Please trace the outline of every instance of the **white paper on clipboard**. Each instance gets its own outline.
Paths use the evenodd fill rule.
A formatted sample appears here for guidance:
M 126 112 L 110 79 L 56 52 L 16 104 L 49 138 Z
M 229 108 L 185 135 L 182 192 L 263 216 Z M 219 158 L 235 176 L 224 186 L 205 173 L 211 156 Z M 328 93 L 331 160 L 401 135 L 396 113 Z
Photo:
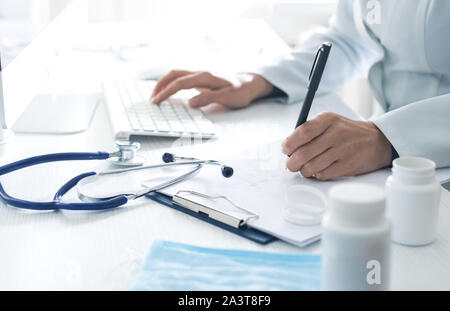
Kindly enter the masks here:
M 371 183 L 383 187 L 387 178 L 391 173 L 390 168 L 355 177 L 351 177 L 325 182 L 304 178 L 298 173 L 291 173 L 285 169 L 286 158 L 281 152 L 281 142 L 277 141 L 248 150 L 238 155 L 232 156 L 220 160 L 234 168 L 234 175 L 230 178 L 224 178 L 220 173 L 220 169 L 215 166 L 204 166 L 198 175 L 177 185 L 165 189 L 161 192 L 172 195 L 181 190 L 191 190 L 210 195 L 225 195 L 241 206 L 259 215 L 258 219 L 249 220 L 248 225 L 262 231 L 273 235 L 289 243 L 302 247 L 306 246 L 320 239 L 321 229 L 320 225 L 306 226 L 293 224 L 283 219 L 281 210 L 284 206 L 285 193 L 289 186 L 301 184 L 311 186 L 326 194 L 330 188 L 338 183 L 353 182 Z M 450 169 L 438 170 L 437 176 L 438 180 L 450 175 Z

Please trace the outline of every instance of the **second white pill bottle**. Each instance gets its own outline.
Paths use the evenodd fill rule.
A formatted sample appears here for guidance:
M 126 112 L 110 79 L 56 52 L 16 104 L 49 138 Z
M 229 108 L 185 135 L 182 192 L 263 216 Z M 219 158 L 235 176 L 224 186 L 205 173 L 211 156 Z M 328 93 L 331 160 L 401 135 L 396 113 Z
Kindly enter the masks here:
M 389 290 L 390 262 L 390 224 L 385 214 L 386 197 L 384 189 L 374 185 L 358 183 L 345 183 L 334 186 L 329 192 L 328 201 L 328 207 L 323 219 L 322 248 L 322 290 Z
M 441 187 L 439 182 L 435 179 L 435 163 L 429 159 L 414 157 L 401 157 L 393 161 L 392 175 L 388 178 L 386 183 L 387 201 L 387 213 L 392 225 L 392 240 L 397 243 L 405 245 L 416 246 L 426 245 L 432 242 L 436 239 L 437 233 Z

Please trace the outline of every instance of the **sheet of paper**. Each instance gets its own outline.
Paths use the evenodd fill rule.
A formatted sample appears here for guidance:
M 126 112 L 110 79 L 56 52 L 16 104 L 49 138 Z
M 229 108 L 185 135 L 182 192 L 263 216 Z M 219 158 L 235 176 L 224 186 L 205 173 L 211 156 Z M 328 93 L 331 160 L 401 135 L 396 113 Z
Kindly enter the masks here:
M 384 187 L 387 177 L 391 174 L 390 169 L 386 169 L 355 177 L 343 178 L 326 182 L 304 178 L 298 173 L 291 173 L 285 169 L 286 158 L 281 152 L 281 142 L 277 141 L 239 154 L 221 159 L 224 163 L 234 168 L 234 175 L 229 179 L 222 177 L 219 166 L 204 166 L 198 175 L 184 182 L 166 189 L 162 192 L 172 195 L 179 190 L 191 190 L 210 195 L 225 195 L 239 205 L 259 215 L 258 219 L 248 222 L 251 226 L 276 236 L 290 243 L 300 246 L 305 246 L 320 238 L 321 229 L 320 225 L 310 226 L 296 225 L 284 219 L 282 215 L 282 209 L 286 204 L 285 198 L 287 189 L 294 185 L 305 185 L 314 187 L 326 195 L 329 189 L 338 183 L 359 182 L 374 184 Z M 438 170 L 439 179 L 450 176 L 450 169 Z

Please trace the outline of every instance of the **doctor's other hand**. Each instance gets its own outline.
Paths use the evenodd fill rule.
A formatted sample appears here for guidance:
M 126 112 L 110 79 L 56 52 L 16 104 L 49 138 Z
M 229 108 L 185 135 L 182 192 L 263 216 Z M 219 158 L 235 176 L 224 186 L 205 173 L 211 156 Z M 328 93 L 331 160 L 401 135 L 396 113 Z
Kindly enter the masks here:
M 246 106 L 255 99 L 269 95 L 273 91 L 273 86 L 261 76 L 254 74 L 244 74 L 238 75 L 233 79 L 228 79 L 219 77 L 208 72 L 195 72 L 180 70 L 172 70 L 157 82 L 150 100 L 153 104 L 158 104 L 177 92 L 186 89 L 196 89 L 201 93 L 189 100 L 189 106 L 193 108 L 198 108 L 213 103 L 217 103 L 230 108 L 240 108 Z
M 390 165 L 392 160 L 391 144 L 383 134 L 372 122 L 358 121 L 349 119 L 334 113 L 326 112 L 298 127 L 283 143 L 282 147 L 285 154 L 291 156 L 287 159 L 286 166 L 291 172 L 300 172 L 304 177 L 309 178 L 314 176 L 319 180 L 328 180 L 345 176 L 353 176 L 373 171 Z

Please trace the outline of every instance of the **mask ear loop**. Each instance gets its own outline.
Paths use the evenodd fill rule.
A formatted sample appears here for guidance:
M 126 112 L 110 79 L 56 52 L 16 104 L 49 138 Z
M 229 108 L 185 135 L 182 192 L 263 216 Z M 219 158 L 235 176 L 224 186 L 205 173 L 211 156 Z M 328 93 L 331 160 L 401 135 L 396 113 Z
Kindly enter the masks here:
M 326 209 L 327 199 L 325 195 L 319 190 L 313 187 L 304 185 L 296 185 L 289 187 L 285 193 L 285 205 L 282 210 L 282 212 L 284 219 L 292 223 L 300 225 L 317 225 L 321 223 L 323 215 Z M 289 193 L 293 192 L 305 192 L 310 193 L 316 196 L 323 202 L 323 207 L 309 204 L 301 203 L 294 201 L 289 198 Z

